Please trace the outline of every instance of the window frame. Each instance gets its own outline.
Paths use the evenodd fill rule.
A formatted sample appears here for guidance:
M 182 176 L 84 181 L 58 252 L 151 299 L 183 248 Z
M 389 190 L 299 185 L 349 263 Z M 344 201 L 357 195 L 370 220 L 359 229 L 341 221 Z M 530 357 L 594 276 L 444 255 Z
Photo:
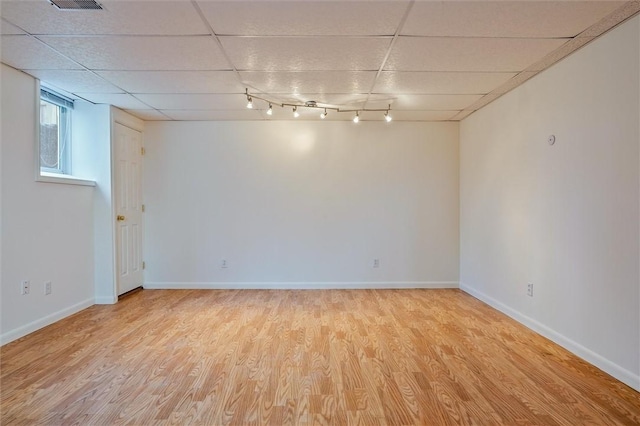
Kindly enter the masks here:
M 67 142 L 69 145 L 66 150 L 64 159 L 65 163 L 61 169 L 41 167 L 41 158 L 40 151 L 41 147 L 40 134 L 41 126 L 40 121 L 41 99 L 41 89 L 63 100 L 67 97 L 58 93 L 60 91 L 49 88 L 36 79 L 35 102 L 35 162 L 35 180 L 41 182 L 65 184 L 89 186 L 96 186 L 95 181 L 76 177 L 72 175 L 72 159 L 71 152 L 73 143 L 72 118 L 68 118 L 68 127 L 69 137 Z M 69 111 L 73 110 L 66 105 L 59 105 L 49 99 L 44 100 L 55 105 L 66 107 Z
M 72 175 L 71 162 L 72 138 L 71 131 L 72 127 L 73 101 L 70 100 L 47 88 L 41 86 L 40 93 L 40 107 L 43 101 L 57 108 L 58 120 L 58 130 L 57 141 L 58 148 L 57 163 L 58 167 L 47 167 L 42 164 L 42 154 L 40 157 L 40 167 L 42 172 L 60 175 Z M 42 108 L 39 116 L 40 126 L 40 149 L 42 149 Z M 64 145 L 62 155 L 60 155 L 60 144 Z

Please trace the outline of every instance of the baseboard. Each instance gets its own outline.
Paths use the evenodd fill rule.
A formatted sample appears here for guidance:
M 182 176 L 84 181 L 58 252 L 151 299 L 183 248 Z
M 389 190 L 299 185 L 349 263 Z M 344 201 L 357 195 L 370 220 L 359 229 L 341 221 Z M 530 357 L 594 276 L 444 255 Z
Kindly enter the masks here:
M 414 289 L 418 288 L 429 289 L 458 288 L 458 281 L 449 281 L 427 282 L 422 281 L 412 282 L 148 282 L 143 285 L 144 289 L 311 289 Z
M 460 281 L 459 289 L 473 296 L 505 314 L 534 331 L 566 349 L 586 361 L 636 390 L 640 391 L 640 376 L 618 365 L 606 358 L 563 335 L 543 324 L 517 311 L 497 300 L 481 292 L 476 290 Z
M 6 332 L 0 336 L 0 345 L 3 345 L 18 339 L 67 317 L 91 306 L 94 305 L 94 298 L 90 299 L 87 299 L 81 302 L 37 320 L 13 330 Z

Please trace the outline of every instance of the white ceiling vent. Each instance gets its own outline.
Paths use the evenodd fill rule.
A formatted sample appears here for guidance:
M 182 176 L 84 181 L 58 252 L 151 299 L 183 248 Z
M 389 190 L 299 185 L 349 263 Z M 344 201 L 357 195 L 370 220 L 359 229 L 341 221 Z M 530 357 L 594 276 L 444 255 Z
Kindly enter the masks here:
M 99 3 L 94 0 L 50 0 L 51 4 L 62 10 L 99 10 L 103 8 Z

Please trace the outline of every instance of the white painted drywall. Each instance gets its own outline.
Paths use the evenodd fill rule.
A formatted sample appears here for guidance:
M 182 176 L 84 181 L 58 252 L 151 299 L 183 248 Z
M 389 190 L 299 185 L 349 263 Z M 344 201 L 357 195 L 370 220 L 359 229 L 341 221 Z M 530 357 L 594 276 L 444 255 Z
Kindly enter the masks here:
M 460 284 L 462 288 L 516 318 L 625 382 L 640 390 L 639 163 L 639 133 L 640 17 L 636 17 L 464 120 L 460 129 L 460 185 L 461 209 Z M 527 281 L 534 283 L 534 297 L 526 296 Z M 552 133 L 557 142 L 551 147 L 546 140 Z
M 259 287 L 282 288 L 458 286 L 458 123 L 428 123 L 258 122 L 148 122 L 145 129 L 146 154 L 144 176 L 146 288 L 213 287 Z M 372 268 L 373 258 L 380 259 L 380 268 Z M 221 258 L 228 261 L 228 268 L 220 268 Z
M 77 157 L 72 162 L 74 166 L 74 172 L 95 181 L 93 213 L 93 230 L 94 250 L 93 254 L 94 270 L 93 284 L 96 303 L 115 303 L 117 299 L 115 287 L 114 260 L 114 250 L 111 175 L 111 107 L 107 105 L 95 105 L 84 102 L 76 102 L 73 115 L 74 122 L 73 127 L 74 141 L 83 141 L 79 151 L 78 143 L 74 144 L 73 151 Z
M 1 305 L 0 342 L 5 343 L 93 304 L 93 187 L 39 182 L 35 181 L 35 156 L 37 84 L 32 77 L 4 65 L 0 65 L 2 117 L 2 165 L 1 186 L 2 200 L 1 223 L 2 227 Z M 29 295 L 20 295 L 21 280 L 31 280 L 31 291 Z M 44 295 L 44 281 L 52 281 L 52 295 Z
M 3 289 L 4 276 L 2 272 L 4 268 L 4 260 L 3 256 L 4 242 L 4 234 L 3 230 L 4 226 L 3 201 L 3 186 L 4 176 L 3 171 L 4 155 L 3 157 L 4 149 L 4 141 L 3 143 L 4 136 L 1 132 L 1 126 L 0 129 L 0 310 L 2 307 L 2 303 L 4 290 Z M 3 116 L 4 108 L 4 102 L 0 101 L 0 121 Z M 0 91 L 2 88 L 2 82 L 3 66 L 0 66 Z M 3 334 L 2 329 L 2 315 L 0 312 L 0 336 Z M 0 339 L 0 346 L 3 342 Z

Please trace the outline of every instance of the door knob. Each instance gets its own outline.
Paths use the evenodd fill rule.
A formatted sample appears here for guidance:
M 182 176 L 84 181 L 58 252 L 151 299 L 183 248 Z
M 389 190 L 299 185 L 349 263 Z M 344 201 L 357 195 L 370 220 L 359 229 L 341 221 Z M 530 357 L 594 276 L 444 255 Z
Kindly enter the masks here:
M 121 215 L 118 215 L 117 217 L 117 221 L 123 221 L 125 220 L 125 216 Z

